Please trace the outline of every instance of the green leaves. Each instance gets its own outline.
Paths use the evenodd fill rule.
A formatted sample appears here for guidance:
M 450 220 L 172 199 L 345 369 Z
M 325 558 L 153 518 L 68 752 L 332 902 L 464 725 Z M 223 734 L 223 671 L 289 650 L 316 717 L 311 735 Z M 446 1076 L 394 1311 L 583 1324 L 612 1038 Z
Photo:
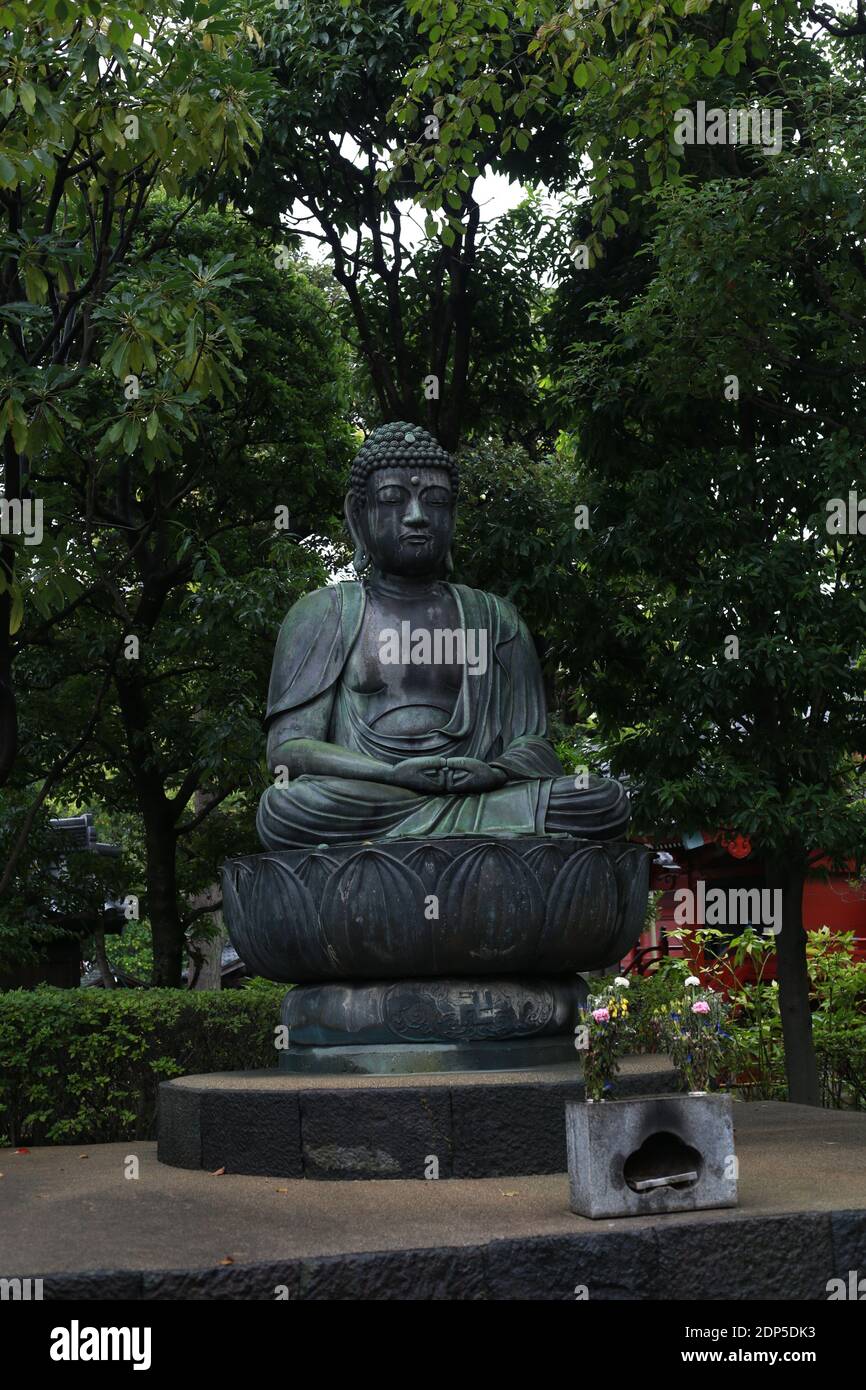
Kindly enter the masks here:
M 24 598 L 21 588 L 17 585 L 11 585 L 11 603 L 9 621 L 9 630 L 11 635 L 14 635 L 20 627 L 23 620 L 24 612 Z
M 789 99 L 807 110 L 811 145 L 758 166 L 761 175 L 666 185 L 637 209 L 652 216 L 650 244 L 641 260 L 608 276 L 603 261 L 588 282 L 583 313 L 565 316 L 559 331 L 571 350 L 559 372 L 560 401 L 574 412 L 581 499 L 594 500 L 594 527 L 582 541 L 596 609 L 619 616 L 580 664 L 588 699 L 609 737 L 613 765 L 632 774 L 638 822 L 728 824 L 797 855 L 818 844 L 852 851 L 866 831 L 851 760 L 863 741 L 866 690 L 860 601 L 866 593 L 866 554 L 853 540 L 842 547 L 826 538 L 826 498 L 845 497 L 858 473 L 863 434 L 852 408 L 851 389 L 861 378 L 864 335 L 850 328 L 866 321 L 864 277 L 851 275 L 846 223 L 854 191 L 866 180 L 858 99 L 837 87 L 818 101 L 794 85 Z M 739 376 L 739 404 L 725 399 L 722 387 L 729 371 Z M 820 309 L 812 299 L 813 278 L 828 287 Z M 619 735 L 623 722 L 640 728 L 640 737 Z M 724 647 L 730 634 L 740 643 L 733 659 Z
M 8 28 L 0 45 L 0 188 L 8 193 L 0 236 L 6 298 L 0 306 L 0 433 L 24 459 L 23 476 L 34 466 L 45 477 L 81 433 L 89 433 L 95 455 L 143 456 L 146 470 L 178 454 L 193 432 L 193 413 L 204 399 L 223 400 L 240 384 L 241 332 L 219 303 L 236 279 L 226 257 L 214 256 L 213 267 L 169 264 L 134 239 L 161 184 L 178 194 L 197 178 L 200 194 L 216 170 L 242 168 L 261 135 L 257 116 L 271 87 L 265 72 L 253 70 L 247 48 L 256 35 L 236 0 L 222 0 L 193 17 L 184 4 L 95 0 L 73 6 L 62 0 L 16 0 L 4 7 Z M 36 563 L 28 548 L 17 546 L 17 572 L 23 581 Z M 13 583 L 12 631 L 22 624 L 22 586 Z M 50 579 L 35 588 L 44 597 L 54 592 Z M 136 267 L 135 256 L 143 252 L 147 269 Z M 104 399 L 108 375 L 114 398 Z
M 23 404 L 24 396 L 21 390 L 4 383 L 6 393 L 0 400 L 0 442 L 5 436 L 7 431 L 11 432 L 14 448 L 21 453 L 26 445 L 27 435 L 27 417 Z
M 17 98 L 25 112 L 30 115 L 34 113 L 36 105 L 36 89 L 28 82 L 22 82 L 16 93 Z
M 613 208 L 631 213 L 622 194 L 635 186 L 632 172 L 614 167 L 622 135 L 638 145 L 652 189 L 683 178 L 686 164 L 681 148 L 672 146 L 672 98 L 683 104 L 707 97 L 705 79 L 740 77 L 751 58 L 767 58 L 770 31 L 780 15 L 799 15 L 795 1 L 767 10 L 743 3 L 729 26 L 709 0 L 675 0 L 669 7 L 640 0 L 616 0 L 579 9 L 549 3 L 516 5 L 509 33 L 528 59 L 510 91 L 502 82 L 497 6 L 491 2 L 461 8 L 453 25 L 442 28 L 431 0 L 419 0 L 410 7 L 421 16 L 421 30 L 431 41 L 405 76 L 404 83 L 416 102 L 434 96 L 444 102 L 443 143 L 449 150 L 440 165 L 443 172 L 426 179 L 424 196 L 427 207 L 444 199 L 446 171 L 464 156 L 456 148 L 468 142 L 477 162 L 481 135 L 491 133 L 489 119 L 494 119 L 500 156 L 531 153 L 532 135 L 553 118 L 567 116 L 567 142 L 576 160 L 587 156 L 594 166 L 592 219 L 600 253 L 622 223 Z M 472 81 L 460 84 L 455 80 L 467 49 L 473 54 Z M 603 166 L 608 179 L 605 189 L 595 171 Z

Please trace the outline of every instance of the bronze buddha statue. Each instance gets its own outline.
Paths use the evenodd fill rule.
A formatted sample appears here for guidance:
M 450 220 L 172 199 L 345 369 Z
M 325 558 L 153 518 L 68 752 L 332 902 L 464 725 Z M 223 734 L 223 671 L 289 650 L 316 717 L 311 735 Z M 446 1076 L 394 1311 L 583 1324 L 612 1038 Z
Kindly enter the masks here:
M 286 617 L 276 647 L 267 710 L 269 766 L 279 780 L 264 793 L 257 818 L 261 841 L 269 849 L 415 836 L 568 834 L 600 840 L 622 836 L 628 821 L 628 798 L 617 782 L 591 776 L 581 789 L 566 775 L 549 741 L 543 684 L 532 637 L 510 601 L 448 580 L 458 483 L 456 462 L 420 427 L 395 422 L 373 431 L 353 463 L 345 517 L 355 545 L 356 580 L 333 585 L 300 598 Z
M 532 638 L 511 602 L 449 579 L 459 473 L 452 458 L 422 428 L 398 422 L 374 430 L 354 460 L 346 508 L 357 579 L 330 585 L 298 600 L 282 624 L 275 653 L 267 708 L 268 760 L 274 779 L 259 803 L 258 831 L 266 852 L 229 861 L 223 875 L 226 922 L 239 954 L 253 972 L 292 984 L 281 1010 L 290 1044 L 279 1060 L 287 1070 L 309 1072 L 392 1072 L 523 1066 L 573 1059 L 573 1028 L 585 987 L 576 972 L 615 963 L 637 938 L 646 908 L 649 851 L 624 841 L 629 799 L 615 780 L 566 776 L 549 740 L 543 683 Z

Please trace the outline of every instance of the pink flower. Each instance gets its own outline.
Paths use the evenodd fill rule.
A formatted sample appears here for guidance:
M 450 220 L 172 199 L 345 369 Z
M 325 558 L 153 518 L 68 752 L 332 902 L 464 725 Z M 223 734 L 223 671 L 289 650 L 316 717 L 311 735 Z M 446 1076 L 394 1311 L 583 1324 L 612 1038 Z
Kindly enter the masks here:
M 598 1023 L 607 1022 L 611 1019 L 608 1008 L 599 1008 L 593 1011 L 592 1016 L 593 1020 Z
M 696 1014 L 703 1015 L 709 1014 L 710 1010 L 710 1006 L 706 1001 L 698 1000 L 692 1006 L 691 1011 Z

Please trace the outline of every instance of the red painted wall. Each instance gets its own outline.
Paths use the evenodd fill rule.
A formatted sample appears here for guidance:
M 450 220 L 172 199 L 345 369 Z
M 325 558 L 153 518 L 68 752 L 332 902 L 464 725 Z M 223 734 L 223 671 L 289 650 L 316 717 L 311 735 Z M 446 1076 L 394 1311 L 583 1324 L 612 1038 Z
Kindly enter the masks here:
M 715 885 L 722 881 L 736 887 L 739 882 L 749 886 L 763 880 L 763 863 L 754 851 L 746 858 L 737 859 L 723 851 L 714 836 L 705 836 L 705 845 L 694 850 L 671 850 L 679 869 L 674 873 L 656 865 L 651 866 L 650 890 L 662 892 L 654 928 L 642 935 L 637 947 L 623 960 L 623 968 L 643 969 L 660 953 L 647 948 L 657 947 L 666 934 L 670 955 L 684 955 L 674 919 L 676 889 L 689 888 L 694 892 L 699 878 Z M 866 959 L 866 887 L 853 887 L 848 874 L 831 872 L 826 860 L 816 860 L 813 870 L 804 887 L 803 900 L 804 925 L 808 931 L 823 927 L 855 933 L 855 958 Z

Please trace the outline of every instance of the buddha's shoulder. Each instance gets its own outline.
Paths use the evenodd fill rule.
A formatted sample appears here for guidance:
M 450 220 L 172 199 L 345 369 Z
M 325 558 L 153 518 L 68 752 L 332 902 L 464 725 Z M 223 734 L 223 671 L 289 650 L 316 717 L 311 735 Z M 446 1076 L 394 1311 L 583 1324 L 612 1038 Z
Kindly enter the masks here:
M 350 602 L 358 597 L 362 588 L 359 582 L 351 581 L 341 581 L 301 595 L 292 605 L 287 615 L 287 620 L 318 620 L 331 614 L 338 615 L 345 602 Z
M 344 601 L 343 589 L 353 587 L 350 585 L 328 585 L 300 596 L 292 605 L 283 621 L 282 630 L 284 636 L 289 636 L 301 629 L 316 629 L 339 623 Z
M 475 612 L 486 612 L 497 617 L 501 628 L 500 636 L 502 640 L 507 640 L 521 629 L 522 623 L 518 610 L 511 601 L 488 591 L 472 588 L 465 585 L 456 584 L 451 587 L 458 591 L 464 610 L 470 609 Z

